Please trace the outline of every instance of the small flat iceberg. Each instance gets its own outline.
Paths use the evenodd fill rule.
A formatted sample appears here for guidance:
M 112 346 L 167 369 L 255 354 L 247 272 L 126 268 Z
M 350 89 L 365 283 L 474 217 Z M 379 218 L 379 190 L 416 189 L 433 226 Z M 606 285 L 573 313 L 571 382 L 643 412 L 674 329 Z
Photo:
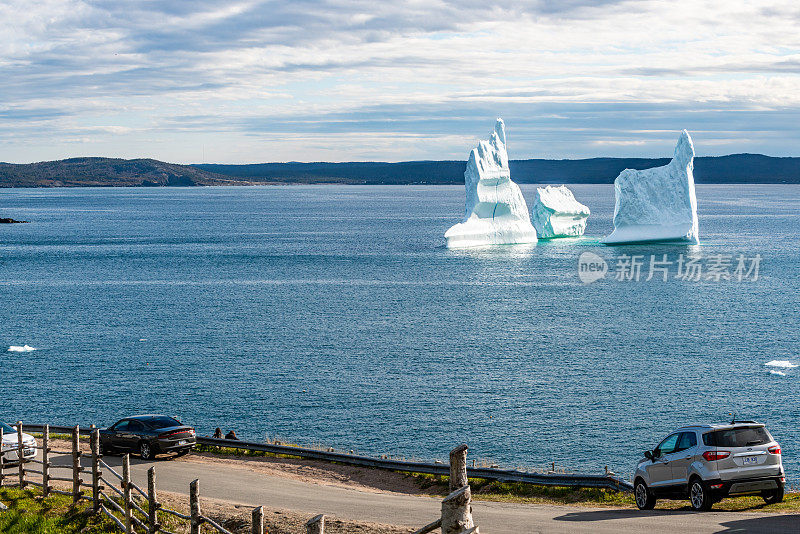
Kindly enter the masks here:
M 691 243 L 695 244 L 699 242 L 698 229 L 697 204 L 693 174 L 693 159 L 695 154 L 692 141 L 687 131 L 683 130 L 679 138 L 672 161 L 665 166 L 642 170 L 625 169 L 615 180 L 615 194 L 614 231 L 600 241 L 606 245 L 663 241 Z
M 547 186 L 543 188 L 537 188 L 536 199 L 532 208 L 532 223 L 539 239 L 548 239 L 562 237 L 577 237 L 583 235 L 590 212 L 589 208 L 576 200 L 571 190 L 563 185 L 558 187 L 552 186 Z
M 507 155 L 505 130 L 503 120 L 498 118 L 494 130 L 488 141 L 480 141 L 477 148 L 471 151 L 465 173 L 466 206 L 464 220 L 450 228 L 445 234 L 447 248 L 456 248 L 506 244 L 537 243 L 536 231 L 531 223 L 527 205 L 518 185 L 511 181 Z
M 764 365 L 768 367 L 778 368 L 789 369 L 798 367 L 798 364 L 795 364 L 787 360 L 772 360 Z
M 37 349 L 26 344 L 22 346 L 13 346 L 15 345 L 9 346 L 7 353 L 8 352 L 29 352 L 37 350 Z

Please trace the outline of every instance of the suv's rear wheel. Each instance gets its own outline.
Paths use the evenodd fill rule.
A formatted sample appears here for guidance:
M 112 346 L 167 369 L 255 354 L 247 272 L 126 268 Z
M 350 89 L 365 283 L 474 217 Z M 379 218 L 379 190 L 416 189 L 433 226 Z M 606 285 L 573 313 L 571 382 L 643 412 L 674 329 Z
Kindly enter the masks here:
M 762 492 L 762 497 L 767 504 L 773 504 L 782 502 L 784 497 L 784 488 L 778 488 L 780 489 L 766 491 Z
M 654 496 L 649 490 L 644 482 L 641 479 L 636 481 L 634 492 L 637 506 L 641 510 L 649 510 L 653 509 L 656 503 L 656 500 Z
M 713 498 L 709 493 L 706 485 L 700 478 L 696 477 L 691 480 L 689 487 L 689 497 L 692 507 L 696 511 L 706 511 L 710 510 L 713 504 Z

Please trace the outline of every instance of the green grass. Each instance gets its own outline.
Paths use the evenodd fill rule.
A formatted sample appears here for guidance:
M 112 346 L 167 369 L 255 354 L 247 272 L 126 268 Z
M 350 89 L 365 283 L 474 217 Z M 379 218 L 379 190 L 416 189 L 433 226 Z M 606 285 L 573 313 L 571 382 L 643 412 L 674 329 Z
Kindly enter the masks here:
M 623 508 L 636 508 L 633 494 L 597 488 L 579 488 L 548 486 L 511 482 L 500 482 L 477 478 L 469 478 L 473 500 L 536 504 L 577 505 Z M 800 492 L 786 493 L 782 503 L 767 505 L 760 496 L 749 496 L 724 499 L 714 505 L 714 510 L 729 511 L 800 512 Z M 405 474 L 414 478 L 420 487 L 440 496 L 445 496 L 448 490 L 449 477 L 417 473 Z M 688 500 L 662 500 L 657 503 L 657 509 L 691 509 Z
M 260 451 L 227 447 L 221 447 L 198 444 L 193 448 L 194 452 L 213 454 L 214 455 L 230 457 L 258 457 L 281 458 L 301 459 L 301 457 L 292 455 L 273 453 L 264 451 Z M 296 445 L 282 443 L 281 445 L 292 447 L 300 447 Z
M 93 515 L 91 502 L 85 499 L 73 506 L 71 496 L 53 494 L 44 500 L 39 488 L 30 488 L 23 490 L 17 487 L 2 487 L 0 491 L 0 499 L 10 510 L 0 513 L 0 533 L 51 534 L 94 534 L 117 533 L 116 525 L 103 514 Z M 159 511 L 157 520 L 166 530 L 175 531 L 181 525 L 186 525 L 185 521 L 170 514 Z M 137 498 L 137 504 L 147 511 L 147 503 Z M 113 499 L 116 503 L 122 505 L 122 501 L 116 494 Z M 134 515 L 141 520 L 147 521 L 135 510 Z M 110 510 L 115 511 L 107 505 Z
M 0 532 L 11 534 L 21 533 L 30 534 L 102 534 L 115 532 L 113 523 L 107 517 L 92 514 L 90 502 L 82 501 L 73 507 L 71 497 L 59 495 L 52 495 L 45 499 L 41 498 L 41 493 L 35 489 L 4 488 L 0 488 L 0 499 L 9 509 L 0 514 Z

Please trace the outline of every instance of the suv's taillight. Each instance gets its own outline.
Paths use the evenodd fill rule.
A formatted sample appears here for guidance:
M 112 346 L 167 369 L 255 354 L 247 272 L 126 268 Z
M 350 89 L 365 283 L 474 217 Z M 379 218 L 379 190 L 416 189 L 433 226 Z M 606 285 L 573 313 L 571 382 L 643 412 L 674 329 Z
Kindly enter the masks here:
M 781 449 L 779 445 L 775 445 L 768 448 L 768 451 L 769 453 L 778 455 L 781 454 Z
M 728 451 L 707 451 L 702 454 L 706 461 L 714 461 L 723 459 L 728 457 L 731 453 Z

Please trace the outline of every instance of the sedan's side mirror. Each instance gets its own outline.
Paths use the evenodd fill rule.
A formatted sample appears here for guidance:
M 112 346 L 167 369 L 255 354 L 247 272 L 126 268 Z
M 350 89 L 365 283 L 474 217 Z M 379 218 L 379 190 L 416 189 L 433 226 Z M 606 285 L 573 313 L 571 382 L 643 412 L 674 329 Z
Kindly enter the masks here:
M 652 452 L 648 450 L 644 452 L 644 457 L 652 461 L 654 458 Z

